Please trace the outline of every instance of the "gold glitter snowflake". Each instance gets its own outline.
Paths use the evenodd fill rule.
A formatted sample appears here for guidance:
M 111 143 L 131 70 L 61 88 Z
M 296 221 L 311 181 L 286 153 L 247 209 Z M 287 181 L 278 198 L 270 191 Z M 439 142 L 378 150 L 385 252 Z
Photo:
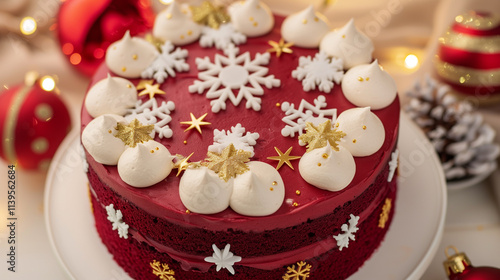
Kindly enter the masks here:
M 153 274 L 159 277 L 159 279 L 164 280 L 175 280 L 175 271 L 169 268 L 168 264 L 162 263 L 158 262 L 160 261 L 153 260 L 150 264 L 153 270 Z
M 214 6 L 210 1 L 203 1 L 200 6 L 190 6 L 192 15 L 192 20 L 199 24 L 204 25 L 210 26 L 211 28 L 218 29 L 220 25 L 226 23 L 230 21 L 230 17 L 226 12 L 224 6 Z
M 380 228 L 385 228 L 386 222 L 388 221 L 389 217 L 389 213 L 391 209 L 392 205 L 392 199 L 386 197 L 385 202 L 382 208 L 382 212 L 380 214 L 378 226 Z
M 338 143 L 342 137 L 346 135 L 345 133 L 335 128 L 332 130 L 331 120 L 327 120 L 327 121 L 315 127 L 311 122 L 306 122 L 306 133 L 299 136 L 299 140 L 303 142 L 307 143 L 307 153 L 315 149 L 325 147 L 328 142 L 335 151 L 339 151 Z
M 301 262 L 297 262 L 297 268 L 295 268 L 295 264 L 291 266 L 287 267 L 287 271 L 285 275 L 283 276 L 283 280 L 306 280 L 310 275 L 309 276 L 310 273 L 311 265 L 310 265 L 303 261 L 299 261 Z
M 207 153 L 208 158 L 204 164 L 206 166 L 210 169 L 217 173 L 220 178 L 227 182 L 231 178 L 243 173 L 249 170 L 248 166 L 245 163 L 249 161 L 251 156 L 251 152 L 242 150 L 236 150 L 233 144 L 231 144 L 224 149 L 221 154 L 212 152 Z
M 122 140 L 127 146 L 134 147 L 139 143 L 147 142 L 153 138 L 149 135 L 153 130 L 155 125 L 143 125 L 136 119 L 135 119 L 127 125 L 123 125 L 122 123 L 117 123 L 116 129 L 117 131 L 114 136 Z

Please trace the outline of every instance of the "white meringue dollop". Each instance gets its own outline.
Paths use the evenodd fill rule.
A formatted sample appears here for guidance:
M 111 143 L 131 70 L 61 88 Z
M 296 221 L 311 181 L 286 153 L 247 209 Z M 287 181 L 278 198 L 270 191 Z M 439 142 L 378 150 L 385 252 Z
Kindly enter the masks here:
M 130 147 L 125 150 L 119 159 L 118 164 L 118 171 L 119 175 L 124 182 L 134 187 L 140 188 L 152 186 L 166 178 L 170 173 L 174 165 L 172 161 L 174 157 L 170 153 L 166 147 L 162 144 L 153 140 L 142 143 L 138 143 L 134 148 Z
M 342 83 L 342 90 L 346 98 L 355 105 L 361 107 L 365 107 L 369 106 L 372 110 L 376 110 L 384 108 L 390 105 L 395 99 L 397 95 L 397 88 L 394 79 L 386 72 L 381 69 L 376 59 L 375 61 L 370 64 L 359 65 L 352 68 L 345 73 Z
M 370 63 L 372 60 L 372 53 L 374 50 L 374 46 L 371 39 L 357 29 L 354 24 L 354 20 L 352 18 L 346 25 L 339 29 L 336 29 L 330 32 L 323 37 L 320 44 L 320 51 L 325 51 L 329 56 L 333 56 L 343 60 L 344 69 L 349 69 L 357 65 Z
M 379 150 L 383 144 L 385 139 L 385 130 L 382 121 L 371 111 L 369 107 L 365 107 L 363 108 L 354 108 L 346 110 L 340 114 L 336 121 L 336 128 L 346 134 L 342 139 L 341 145 L 347 149 L 353 156 L 358 157 L 368 156 L 373 154 Z
M 81 136 L 82 143 L 85 148 L 94 159 L 98 163 L 109 165 L 116 165 L 120 157 L 127 147 L 120 139 L 115 137 L 117 124 L 119 122 L 126 124 L 125 120 L 122 116 L 110 114 L 104 114 L 90 121 L 84 129 Z
M 85 99 L 85 108 L 90 115 L 95 118 L 104 114 L 111 114 L 124 115 L 127 113 L 127 109 L 133 107 L 137 100 L 137 91 L 134 85 L 128 80 L 118 77 L 111 77 L 108 73 L 108 77 L 98 82 L 90 88 Z
M 235 29 L 249 37 L 261 36 L 266 34 L 271 31 L 274 25 L 274 18 L 270 9 L 266 4 L 258 0 L 248 0 L 244 1 L 239 1 L 234 3 L 228 7 L 228 10 L 231 18 L 231 22 L 235 28 Z
M 322 14 L 315 12 L 313 6 L 311 5 L 304 10 L 289 16 L 283 21 L 281 28 L 281 34 L 285 41 L 294 43 L 294 46 L 309 48 L 317 48 L 319 45 L 323 37 L 327 34 L 330 29 L 328 21 Z
M 348 186 L 354 177 L 356 171 L 356 167 L 354 159 L 350 152 L 345 148 L 339 145 L 339 151 L 334 151 L 328 143 L 327 146 L 313 150 L 304 154 L 299 161 L 299 171 L 302 178 L 310 184 L 321 189 L 332 191 L 339 191 Z
M 122 39 L 113 43 L 108 47 L 105 60 L 108 67 L 112 72 L 120 76 L 128 78 L 140 78 L 142 73 L 155 59 L 159 53 L 154 46 L 142 38 L 136 37 L 131 37 L 129 31 L 127 31 Z
M 185 45 L 196 41 L 200 36 L 202 27 L 193 21 L 190 16 L 182 11 L 180 5 L 174 0 L 168 7 L 157 15 L 155 21 L 152 33 L 156 37 L 166 41 L 170 41 L 175 45 Z
M 232 194 L 233 189 L 232 187 L 233 179 L 231 179 L 227 182 L 219 178 L 217 174 L 213 171 L 204 166 L 196 168 L 189 168 L 186 170 L 181 178 L 179 186 L 179 192 L 181 200 L 185 207 L 191 211 L 191 212 L 203 214 L 214 214 L 223 211 L 229 206 L 229 202 Z
M 247 164 L 250 170 L 244 173 L 239 175 L 234 178 L 233 192 L 230 201 L 230 207 L 236 212 L 242 215 L 251 216 L 263 216 L 270 215 L 277 211 L 281 206 L 284 200 L 285 192 L 284 183 L 278 171 L 272 166 L 266 163 L 257 161 L 252 161 Z

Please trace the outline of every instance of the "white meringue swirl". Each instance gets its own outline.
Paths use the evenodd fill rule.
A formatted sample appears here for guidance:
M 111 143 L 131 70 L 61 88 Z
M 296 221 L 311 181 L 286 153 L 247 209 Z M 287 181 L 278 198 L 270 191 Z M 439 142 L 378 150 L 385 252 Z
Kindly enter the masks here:
M 283 21 L 281 28 L 281 34 L 285 41 L 294 43 L 295 46 L 306 48 L 317 48 L 319 45 L 323 37 L 327 34 L 330 29 L 328 21 L 322 14 L 315 12 L 313 6 L 311 5 L 304 10 L 289 16 Z
M 255 37 L 265 35 L 271 31 L 274 25 L 274 18 L 270 9 L 266 4 L 258 0 L 248 0 L 244 1 L 239 1 L 234 3 L 227 8 L 231 18 L 231 22 L 235 28 L 237 30 L 249 37 Z
M 108 73 L 108 77 L 98 82 L 90 88 L 85 99 L 85 108 L 90 115 L 95 118 L 104 114 L 115 114 L 123 116 L 127 113 L 127 109 L 133 107 L 137 101 L 137 91 L 134 85 L 128 80 L 118 77 L 111 77 Z
M 155 21 L 152 33 L 156 37 L 166 41 L 170 41 L 176 45 L 185 45 L 196 41 L 200 36 L 202 27 L 193 21 L 190 16 L 184 13 L 177 2 L 173 1 L 168 7 L 157 15 Z

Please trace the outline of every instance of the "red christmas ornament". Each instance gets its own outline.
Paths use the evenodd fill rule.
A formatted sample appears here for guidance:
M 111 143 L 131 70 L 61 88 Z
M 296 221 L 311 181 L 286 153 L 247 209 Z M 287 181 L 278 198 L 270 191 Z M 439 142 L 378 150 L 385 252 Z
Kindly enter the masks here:
M 446 247 L 445 253 L 447 257 L 447 260 L 443 262 L 445 269 L 450 280 L 500 280 L 500 269 L 491 267 L 474 267 L 471 263 L 467 256 L 463 252 L 459 253 L 457 249 L 453 246 Z M 448 251 L 451 249 L 455 250 L 455 254 L 451 256 L 448 255 Z
M 37 73 L 30 72 L 26 75 L 25 84 L 11 87 L 0 94 L 0 132 L 3 140 L 0 149 L 0 156 L 10 164 L 15 164 L 19 167 L 27 169 L 45 169 L 62 141 L 70 130 L 71 124 L 70 116 L 67 108 L 58 95 L 54 79 L 48 75 L 39 79 Z
M 455 21 L 448 30 L 439 40 L 439 47 L 435 64 L 438 75 L 442 81 L 448 84 L 460 93 L 471 96 L 484 97 L 500 96 L 500 16 L 487 13 L 473 12 L 467 14 L 461 15 L 455 17 Z
M 62 51 L 68 58 L 71 64 L 84 74 L 91 76 L 104 59 L 107 47 L 113 42 L 121 39 L 127 30 L 130 30 L 131 35 L 139 34 L 151 29 L 153 25 L 155 15 L 148 0 L 67 0 L 61 5 L 58 16 L 57 34 Z

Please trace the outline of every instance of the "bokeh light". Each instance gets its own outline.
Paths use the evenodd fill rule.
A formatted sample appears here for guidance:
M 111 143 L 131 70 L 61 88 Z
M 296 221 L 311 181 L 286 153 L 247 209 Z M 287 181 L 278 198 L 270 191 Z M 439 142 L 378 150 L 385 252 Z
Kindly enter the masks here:
M 413 54 L 410 54 L 406 56 L 404 62 L 405 67 L 409 69 L 413 69 L 418 66 L 419 62 L 419 60 L 417 56 Z
M 22 34 L 26 35 L 30 35 L 36 32 L 37 28 L 37 24 L 33 17 L 24 17 L 21 21 L 20 26 L 20 30 Z

